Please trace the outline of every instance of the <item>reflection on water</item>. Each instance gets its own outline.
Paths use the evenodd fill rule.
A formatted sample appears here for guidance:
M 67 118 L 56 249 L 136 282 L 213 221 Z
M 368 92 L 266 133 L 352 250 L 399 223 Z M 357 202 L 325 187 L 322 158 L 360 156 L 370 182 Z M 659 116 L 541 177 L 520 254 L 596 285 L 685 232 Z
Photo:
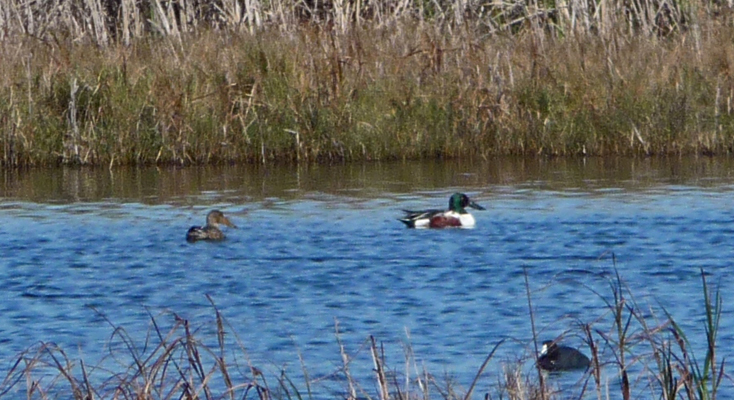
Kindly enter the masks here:
M 379 197 L 384 193 L 442 190 L 448 187 L 482 190 L 494 186 L 519 186 L 533 190 L 576 190 L 608 188 L 634 190 L 663 185 L 715 186 L 734 180 L 734 159 L 694 158 L 675 159 L 661 158 L 628 159 L 624 158 L 554 159 L 509 158 L 474 162 L 446 161 L 404 162 L 333 165 L 269 166 L 231 166 L 176 168 L 78 168 L 3 170 L 2 195 L 7 199 L 36 202 L 61 203 L 99 201 L 133 201 L 148 204 L 197 204 L 202 201 L 260 201 L 269 197 L 296 199 L 315 193 L 364 197 Z
M 170 310 L 197 322 L 212 321 L 211 297 L 241 339 L 253 364 L 267 371 L 300 371 L 299 352 L 313 377 L 333 372 L 341 361 L 334 334 L 336 320 L 348 352 L 357 352 L 353 372 L 371 375 L 370 355 L 358 351 L 368 334 L 385 342 L 388 361 L 397 369 L 403 367 L 403 347 L 409 343 L 420 363 L 436 375 L 449 372 L 466 388 L 487 353 L 501 338 L 509 338 L 488 370 L 496 374 L 483 381 L 484 389 L 495 383 L 503 361 L 529 356 L 532 342 L 524 275 L 528 274 L 540 340 L 567 333 L 571 345 L 580 345 L 578 324 L 592 324 L 602 332 L 610 328 L 605 310 L 614 253 L 619 271 L 639 302 L 661 319 L 659 305 L 668 308 L 687 330 L 695 348 L 703 348 L 700 268 L 707 271 L 726 297 L 734 283 L 727 272 L 731 268 L 734 207 L 731 160 L 707 159 L 651 159 L 497 160 L 472 163 L 450 162 L 393 163 L 328 166 L 29 170 L 3 170 L 3 200 L 0 204 L 0 241 L 4 248 L 0 269 L 0 343 L 0 360 L 5 360 L 38 341 L 52 341 L 89 362 L 103 357 L 112 330 L 105 318 L 143 341 L 151 315 Z M 478 226 L 471 230 L 426 231 L 406 230 L 398 220 L 402 208 L 443 207 L 452 191 L 464 190 L 488 210 L 474 212 Z M 240 229 L 227 231 L 228 240 L 222 243 L 185 243 L 187 227 L 202 224 L 208 209 L 221 208 Z M 719 339 L 722 358 L 734 344 L 734 325 L 725 313 Z

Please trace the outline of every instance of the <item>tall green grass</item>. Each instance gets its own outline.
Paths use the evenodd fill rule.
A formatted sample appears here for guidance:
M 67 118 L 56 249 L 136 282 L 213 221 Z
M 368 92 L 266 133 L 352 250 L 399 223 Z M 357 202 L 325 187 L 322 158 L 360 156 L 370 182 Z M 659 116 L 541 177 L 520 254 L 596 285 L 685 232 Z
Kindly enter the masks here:
M 28 2 L 13 0 L 0 3 L 0 138 L 3 166 L 74 164 L 176 164 L 300 162 L 468 157 L 489 158 L 498 155 L 629 155 L 730 154 L 734 148 L 733 98 L 734 92 L 731 12 L 726 3 L 652 0 L 586 2 L 549 1 L 494 3 L 475 1 L 352 1 L 298 2 L 246 0 L 203 2 L 188 1 L 130 0 Z
M 721 390 L 731 390 L 732 382 L 725 372 L 726 361 L 718 355 L 717 341 L 723 301 L 718 290 L 710 289 L 702 270 L 703 293 L 701 307 L 704 338 L 692 339 L 691 331 L 685 332 L 670 313 L 651 304 L 639 304 L 614 266 L 609 276 L 609 293 L 596 293 L 606 305 L 601 314 L 569 327 L 562 335 L 582 337 L 586 344 L 580 349 L 591 356 L 591 368 L 582 373 L 574 387 L 559 387 L 543 373 L 533 374 L 534 356 L 519 357 L 515 360 L 497 360 L 496 351 L 507 342 L 499 337 L 482 364 L 478 363 L 476 376 L 468 387 L 463 387 L 452 378 L 445 379 L 423 368 L 408 343 L 402 355 L 385 354 L 385 349 L 377 338 L 367 334 L 361 348 L 372 357 L 367 367 L 358 364 L 367 360 L 349 352 L 343 343 L 337 323 L 334 350 L 342 361 L 328 376 L 311 376 L 301 354 L 302 373 L 254 363 L 230 324 L 214 305 L 214 319 L 196 327 L 178 314 L 149 317 L 151 328 L 145 338 L 136 337 L 108 320 L 113 331 L 108 347 L 109 355 L 96 366 L 70 356 L 62 349 L 50 342 L 40 342 L 19 355 L 0 384 L 0 398 L 140 399 L 299 399 L 324 398 L 323 382 L 338 386 L 334 398 L 363 399 L 420 399 L 469 400 L 473 398 L 522 400 L 599 398 L 654 398 L 692 400 L 715 399 Z M 696 358 L 691 342 L 706 343 L 704 359 Z M 486 373 L 489 363 L 500 363 L 500 376 Z M 533 312 L 531 283 L 527 282 L 531 323 Z M 532 338 L 524 347 L 532 349 L 538 334 L 533 327 Z M 372 375 L 354 374 L 353 370 L 372 371 Z M 393 364 L 387 360 L 404 360 Z

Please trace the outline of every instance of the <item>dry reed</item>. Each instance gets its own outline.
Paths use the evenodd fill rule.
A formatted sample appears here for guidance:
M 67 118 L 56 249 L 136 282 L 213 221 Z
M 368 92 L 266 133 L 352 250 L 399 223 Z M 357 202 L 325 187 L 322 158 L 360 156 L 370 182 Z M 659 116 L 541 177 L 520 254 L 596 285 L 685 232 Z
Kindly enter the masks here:
M 338 0 L 318 2 L 240 0 L 204 2 L 190 0 L 137 2 L 128 0 L 26 2 L 13 0 L 0 2 L 0 137 L 3 166 L 74 164 L 190 164 L 287 161 L 300 162 L 464 157 L 487 158 L 497 155 L 611 155 L 730 154 L 734 149 L 734 85 L 731 10 L 727 3 L 647 0 L 632 1 L 549 1 L 490 3 L 475 0 L 423 2 L 410 0 L 378 2 Z
M 53 343 L 41 343 L 20 354 L 0 385 L 0 397 L 99 399 L 143 398 L 232 399 L 295 399 L 319 397 L 312 384 L 326 380 L 341 385 L 344 397 L 351 399 L 411 400 L 416 399 L 471 400 L 476 392 L 484 399 L 504 398 L 518 400 L 587 398 L 587 386 L 593 386 L 599 400 L 610 398 L 610 390 L 618 390 L 622 399 L 639 397 L 698 400 L 715 399 L 722 388 L 731 389 L 731 380 L 725 373 L 725 361 L 717 359 L 717 337 L 723 302 L 718 290 L 712 291 L 702 270 L 704 322 L 706 353 L 702 363 L 691 348 L 688 336 L 668 312 L 664 320 L 658 321 L 652 309 L 638 304 L 614 267 L 610 281 L 611 298 L 599 293 L 608 311 L 581 327 L 577 334 L 584 334 L 592 357 L 591 367 L 582 376 L 575 388 L 555 388 L 541 377 L 536 381 L 526 367 L 533 357 L 504 363 L 504 373 L 499 377 L 487 377 L 485 367 L 495 360 L 495 353 L 505 340 L 499 340 L 478 369 L 476 376 L 467 389 L 463 389 L 450 379 L 443 383 L 424 369 L 420 373 L 409 343 L 406 349 L 404 382 L 400 382 L 398 368 L 387 363 L 384 347 L 370 335 L 362 346 L 369 348 L 374 366 L 374 385 L 363 382 L 364 376 L 353 376 L 349 368 L 355 361 L 342 344 L 337 324 L 336 337 L 343 364 L 327 377 L 312 377 L 304 370 L 304 383 L 295 381 L 283 370 L 276 372 L 277 387 L 269 387 L 266 372 L 252 364 L 242 342 L 214 305 L 215 319 L 194 329 L 186 319 L 174 314 L 173 323 L 167 331 L 162 328 L 165 318 L 151 316 L 151 328 L 143 343 L 109 321 L 113 329 L 108 359 L 93 367 L 81 360 L 74 360 Z M 497 379 L 499 385 L 490 385 L 491 379 Z M 533 294 L 527 281 L 528 298 Z

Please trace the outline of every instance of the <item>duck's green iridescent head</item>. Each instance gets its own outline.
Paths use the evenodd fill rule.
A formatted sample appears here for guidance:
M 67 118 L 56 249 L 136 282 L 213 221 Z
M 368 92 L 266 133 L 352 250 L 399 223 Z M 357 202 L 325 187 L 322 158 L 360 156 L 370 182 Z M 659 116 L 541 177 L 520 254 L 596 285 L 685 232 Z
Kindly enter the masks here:
M 481 206 L 470 200 L 468 196 L 462 193 L 454 193 L 449 200 L 449 209 L 458 213 L 463 214 L 467 213 L 465 209 L 466 207 L 470 207 L 479 210 L 485 210 L 485 208 Z

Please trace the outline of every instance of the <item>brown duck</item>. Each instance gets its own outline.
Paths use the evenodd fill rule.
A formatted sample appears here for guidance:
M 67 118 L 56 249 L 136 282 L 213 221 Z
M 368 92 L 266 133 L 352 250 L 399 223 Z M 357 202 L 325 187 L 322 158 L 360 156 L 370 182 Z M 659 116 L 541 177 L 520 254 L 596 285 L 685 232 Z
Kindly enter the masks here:
M 218 210 L 208 212 L 206 225 L 202 227 L 200 226 L 192 226 L 188 231 L 186 235 L 186 241 L 193 242 L 200 240 L 206 240 L 217 241 L 222 240 L 226 237 L 220 229 L 221 224 L 232 228 L 236 228 L 222 212 Z

